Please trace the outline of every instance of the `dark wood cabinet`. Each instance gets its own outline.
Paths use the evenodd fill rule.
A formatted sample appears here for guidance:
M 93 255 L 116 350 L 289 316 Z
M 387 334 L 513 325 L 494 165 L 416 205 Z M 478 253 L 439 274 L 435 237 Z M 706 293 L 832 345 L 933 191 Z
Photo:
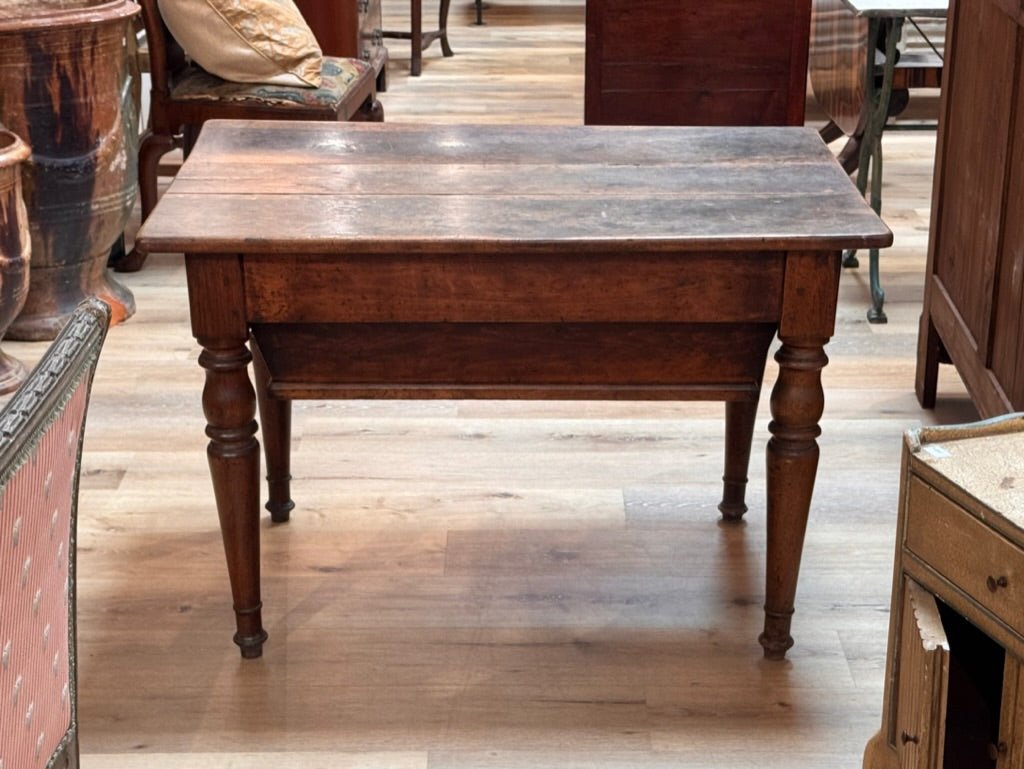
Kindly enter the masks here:
M 931 231 L 922 317 L 919 338 L 916 390 L 923 407 L 934 406 L 939 361 L 953 362 L 981 415 L 987 417 L 1024 408 L 1024 154 L 1024 3 L 1020 0 L 953 0 L 950 5 L 944 80 L 933 191 Z
M 386 90 L 386 80 L 387 50 L 383 43 L 383 32 L 381 10 L 381 0 L 295 0 L 296 5 L 314 33 L 324 53 L 328 55 L 362 59 L 373 64 L 377 75 L 377 91 Z
M 804 117 L 811 0 L 642 0 L 588 0 L 586 14 L 585 118 L 587 124 L 708 125 L 803 125 Z

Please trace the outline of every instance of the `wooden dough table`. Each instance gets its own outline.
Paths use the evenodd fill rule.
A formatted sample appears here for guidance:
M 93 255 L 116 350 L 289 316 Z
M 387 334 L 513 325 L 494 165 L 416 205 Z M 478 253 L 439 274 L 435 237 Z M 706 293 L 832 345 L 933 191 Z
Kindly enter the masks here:
M 718 400 L 726 402 L 725 517 L 738 518 L 746 509 L 743 498 L 756 408 L 769 344 L 781 338 L 767 454 L 767 564 L 764 645 L 766 656 L 781 658 L 792 643 L 789 631 L 803 540 L 816 471 L 818 423 L 825 402 L 819 378 L 834 325 L 842 249 L 888 245 L 892 235 L 866 204 L 814 131 L 802 128 L 554 127 L 382 125 L 216 121 L 207 123 L 196 146 L 139 235 L 149 251 L 185 252 L 193 333 L 201 345 L 210 464 L 227 555 L 242 654 L 258 657 L 264 642 L 259 584 L 259 445 L 256 438 L 257 391 L 267 458 L 271 510 L 276 521 L 288 518 L 290 400 L 298 398 L 500 398 Z M 255 391 L 247 367 L 255 355 Z

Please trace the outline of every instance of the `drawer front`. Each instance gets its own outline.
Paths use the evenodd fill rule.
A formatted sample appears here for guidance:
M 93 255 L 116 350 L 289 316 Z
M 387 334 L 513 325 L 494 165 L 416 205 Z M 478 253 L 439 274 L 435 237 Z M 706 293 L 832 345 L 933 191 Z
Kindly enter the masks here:
M 1013 544 L 918 478 L 910 480 L 904 547 L 916 555 L 1009 626 L 1017 628 L 1024 608 L 1024 551 Z

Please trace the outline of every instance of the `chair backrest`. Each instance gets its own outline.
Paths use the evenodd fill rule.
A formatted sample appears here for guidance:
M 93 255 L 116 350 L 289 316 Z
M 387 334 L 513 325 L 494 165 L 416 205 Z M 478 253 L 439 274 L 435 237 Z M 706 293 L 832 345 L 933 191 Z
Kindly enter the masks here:
M 866 108 L 865 71 L 867 64 L 868 21 L 852 12 L 841 0 L 814 0 L 812 7 L 809 58 L 809 78 L 816 101 L 828 117 L 848 136 L 860 133 L 866 120 Z
M 151 92 L 155 100 L 168 97 L 176 75 L 188 66 L 184 51 L 168 30 L 159 11 L 157 0 L 134 0 L 141 6 L 141 14 L 145 31 L 148 51 L 151 83 Z
M 94 371 L 111 315 L 107 305 L 95 299 L 82 303 L 26 381 L 0 413 L 0 765 L 5 769 L 29 769 L 78 766 L 75 652 L 75 531 L 83 430 Z

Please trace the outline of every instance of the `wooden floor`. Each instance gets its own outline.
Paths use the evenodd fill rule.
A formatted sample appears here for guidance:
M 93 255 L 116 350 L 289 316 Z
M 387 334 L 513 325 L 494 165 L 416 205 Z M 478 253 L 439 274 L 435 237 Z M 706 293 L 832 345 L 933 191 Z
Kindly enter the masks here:
M 897 242 L 882 258 L 889 324 L 866 323 L 866 269 L 843 274 L 837 334 L 829 349 L 821 464 L 794 617 L 796 644 L 785 663 L 765 662 L 755 639 L 761 627 L 764 561 L 764 448 L 772 362 L 754 444 L 748 523 L 729 527 L 716 521 L 723 431 L 719 404 L 424 402 L 301 403 L 296 405 L 295 510 L 290 525 L 264 527 L 265 616 L 271 637 L 262 660 L 242 662 L 233 643 L 230 598 L 205 456 L 197 346 L 190 334 L 181 255 L 154 255 L 141 273 L 123 277 L 138 301 L 137 316 L 111 331 L 97 376 L 86 438 L 79 538 L 80 722 L 84 769 L 199 767 L 274 769 L 603 769 L 859 767 L 863 745 L 879 726 L 901 433 L 921 423 L 967 421 L 975 416 L 954 373 L 942 372 L 939 411 L 922 412 L 913 395 L 914 357 L 927 237 L 934 133 L 906 132 L 886 136 L 886 216 Z M 425 54 L 422 78 L 409 78 L 407 43 L 391 40 L 390 90 L 382 96 L 388 121 L 582 122 L 583 6 L 579 1 L 492 0 L 484 27 L 472 27 L 472 4 L 456 0 L 450 18 L 454 58 L 443 59 L 436 46 Z M 384 1 L 388 26 L 402 25 L 408 2 Z M 30 361 L 40 346 L 8 343 L 5 349 Z

